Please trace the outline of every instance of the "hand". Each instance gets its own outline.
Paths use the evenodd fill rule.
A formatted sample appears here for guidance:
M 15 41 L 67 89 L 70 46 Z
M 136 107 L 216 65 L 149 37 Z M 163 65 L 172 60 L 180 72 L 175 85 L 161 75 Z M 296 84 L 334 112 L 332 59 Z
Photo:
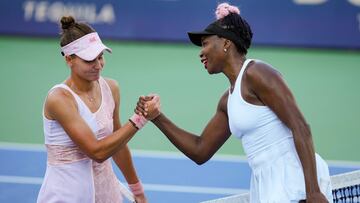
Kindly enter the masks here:
M 316 192 L 316 193 L 307 194 L 307 196 L 306 203 L 328 203 L 328 201 L 324 195 L 320 192 Z
M 160 109 L 161 104 L 160 103 L 160 99 L 159 95 L 153 94 L 148 95 L 153 98 L 145 103 L 146 110 L 147 108 L 147 113 L 146 117 L 148 120 L 152 120 L 159 116 L 161 112 Z
M 146 102 L 151 100 L 154 97 L 148 96 L 140 96 L 138 100 L 137 105 L 135 108 L 134 112 L 139 115 L 145 117 L 147 115 Z
M 146 198 L 144 193 L 139 195 L 134 196 L 135 200 L 136 203 L 147 203 L 148 202 Z
M 135 113 L 136 113 L 145 117 L 146 119 L 151 120 L 155 119 L 161 113 L 160 110 L 160 98 L 158 95 L 154 94 L 151 94 L 147 96 L 140 96 L 135 109 Z
M 151 120 L 155 119 L 161 113 L 160 110 L 160 98 L 159 96 L 155 94 L 150 94 L 152 95 L 147 96 L 152 99 L 150 101 L 149 99 L 145 102 L 144 107 L 145 107 L 144 109 L 145 111 L 143 115 L 144 115 L 146 119 Z

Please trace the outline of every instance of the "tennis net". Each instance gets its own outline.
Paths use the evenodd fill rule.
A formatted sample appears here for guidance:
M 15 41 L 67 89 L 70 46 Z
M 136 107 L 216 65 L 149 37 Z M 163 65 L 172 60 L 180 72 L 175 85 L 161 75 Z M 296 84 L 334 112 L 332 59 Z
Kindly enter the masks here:
M 360 170 L 350 172 L 331 176 L 332 191 L 334 203 L 360 203 Z M 240 194 L 222 198 L 201 202 L 204 203 L 250 203 L 249 193 L 244 193 Z

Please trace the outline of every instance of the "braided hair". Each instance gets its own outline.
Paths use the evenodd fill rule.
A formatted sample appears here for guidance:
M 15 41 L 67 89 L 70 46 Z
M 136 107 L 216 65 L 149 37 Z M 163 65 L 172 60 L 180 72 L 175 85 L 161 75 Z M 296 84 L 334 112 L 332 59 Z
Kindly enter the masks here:
M 215 14 L 217 19 L 216 23 L 221 27 L 235 34 L 238 38 L 238 40 L 232 40 L 236 46 L 238 52 L 245 54 L 247 54 L 247 49 L 249 49 L 251 44 L 253 34 L 250 26 L 245 19 L 241 17 L 240 12 L 240 11 L 237 7 L 230 5 L 226 3 L 223 3 L 218 5 L 217 9 Z

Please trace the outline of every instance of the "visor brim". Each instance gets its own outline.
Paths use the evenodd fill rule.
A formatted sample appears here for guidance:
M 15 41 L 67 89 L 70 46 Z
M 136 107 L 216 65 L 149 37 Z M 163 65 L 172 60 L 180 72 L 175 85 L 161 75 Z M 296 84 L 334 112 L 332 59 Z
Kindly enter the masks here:
M 188 36 L 191 42 L 196 45 L 198 46 L 202 46 L 202 39 L 205 35 L 206 36 L 214 35 L 214 33 L 212 33 L 205 31 L 202 31 L 198 32 L 188 32 Z
M 96 43 L 79 52 L 74 54 L 76 55 L 82 59 L 86 61 L 91 61 L 95 59 L 97 57 L 105 50 L 109 52 L 110 53 L 112 53 L 112 50 L 106 46 L 102 43 Z

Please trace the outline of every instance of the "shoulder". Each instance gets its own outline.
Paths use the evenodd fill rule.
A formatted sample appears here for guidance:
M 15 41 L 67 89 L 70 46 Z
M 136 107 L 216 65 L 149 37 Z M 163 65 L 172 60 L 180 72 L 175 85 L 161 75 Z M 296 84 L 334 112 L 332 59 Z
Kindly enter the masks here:
M 263 61 L 259 60 L 252 60 L 254 61 L 250 62 L 247 68 L 246 73 L 247 76 L 254 77 L 259 76 L 263 74 L 268 74 L 272 75 L 273 74 L 277 75 L 281 75 L 279 71 L 278 71 L 271 65 Z
M 66 109 L 77 109 L 77 104 L 75 99 L 73 95 L 67 90 L 63 88 L 58 87 L 51 90 L 49 92 L 45 101 L 45 112 L 49 117 L 50 118 L 55 118 L 58 111 L 63 111 Z
M 247 68 L 247 69 L 244 74 L 245 74 L 246 78 L 250 85 L 257 85 L 261 84 L 268 85 L 268 84 L 276 81 L 281 80 L 282 76 L 280 72 L 277 70 L 271 65 L 265 62 L 259 60 L 255 60 L 251 62 Z
M 105 78 L 104 76 L 103 80 L 104 79 L 111 89 L 112 90 L 117 89 L 117 90 L 119 89 L 119 85 L 117 81 L 111 78 Z
M 119 94 L 120 88 L 118 82 L 116 80 L 109 78 L 103 78 L 110 88 L 113 95 L 118 94 Z
M 63 88 L 57 87 L 49 91 L 49 92 L 46 99 L 46 103 L 53 103 L 64 102 L 68 102 L 75 101 L 73 95 L 67 90 Z
M 116 104 L 117 103 L 118 103 L 120 99 L 120 88 L 118 82 L 116 80 L 109 78 L 104 78 L 105 81 L 108 85 L 110 87 L 111 93 L 112 94 Z

